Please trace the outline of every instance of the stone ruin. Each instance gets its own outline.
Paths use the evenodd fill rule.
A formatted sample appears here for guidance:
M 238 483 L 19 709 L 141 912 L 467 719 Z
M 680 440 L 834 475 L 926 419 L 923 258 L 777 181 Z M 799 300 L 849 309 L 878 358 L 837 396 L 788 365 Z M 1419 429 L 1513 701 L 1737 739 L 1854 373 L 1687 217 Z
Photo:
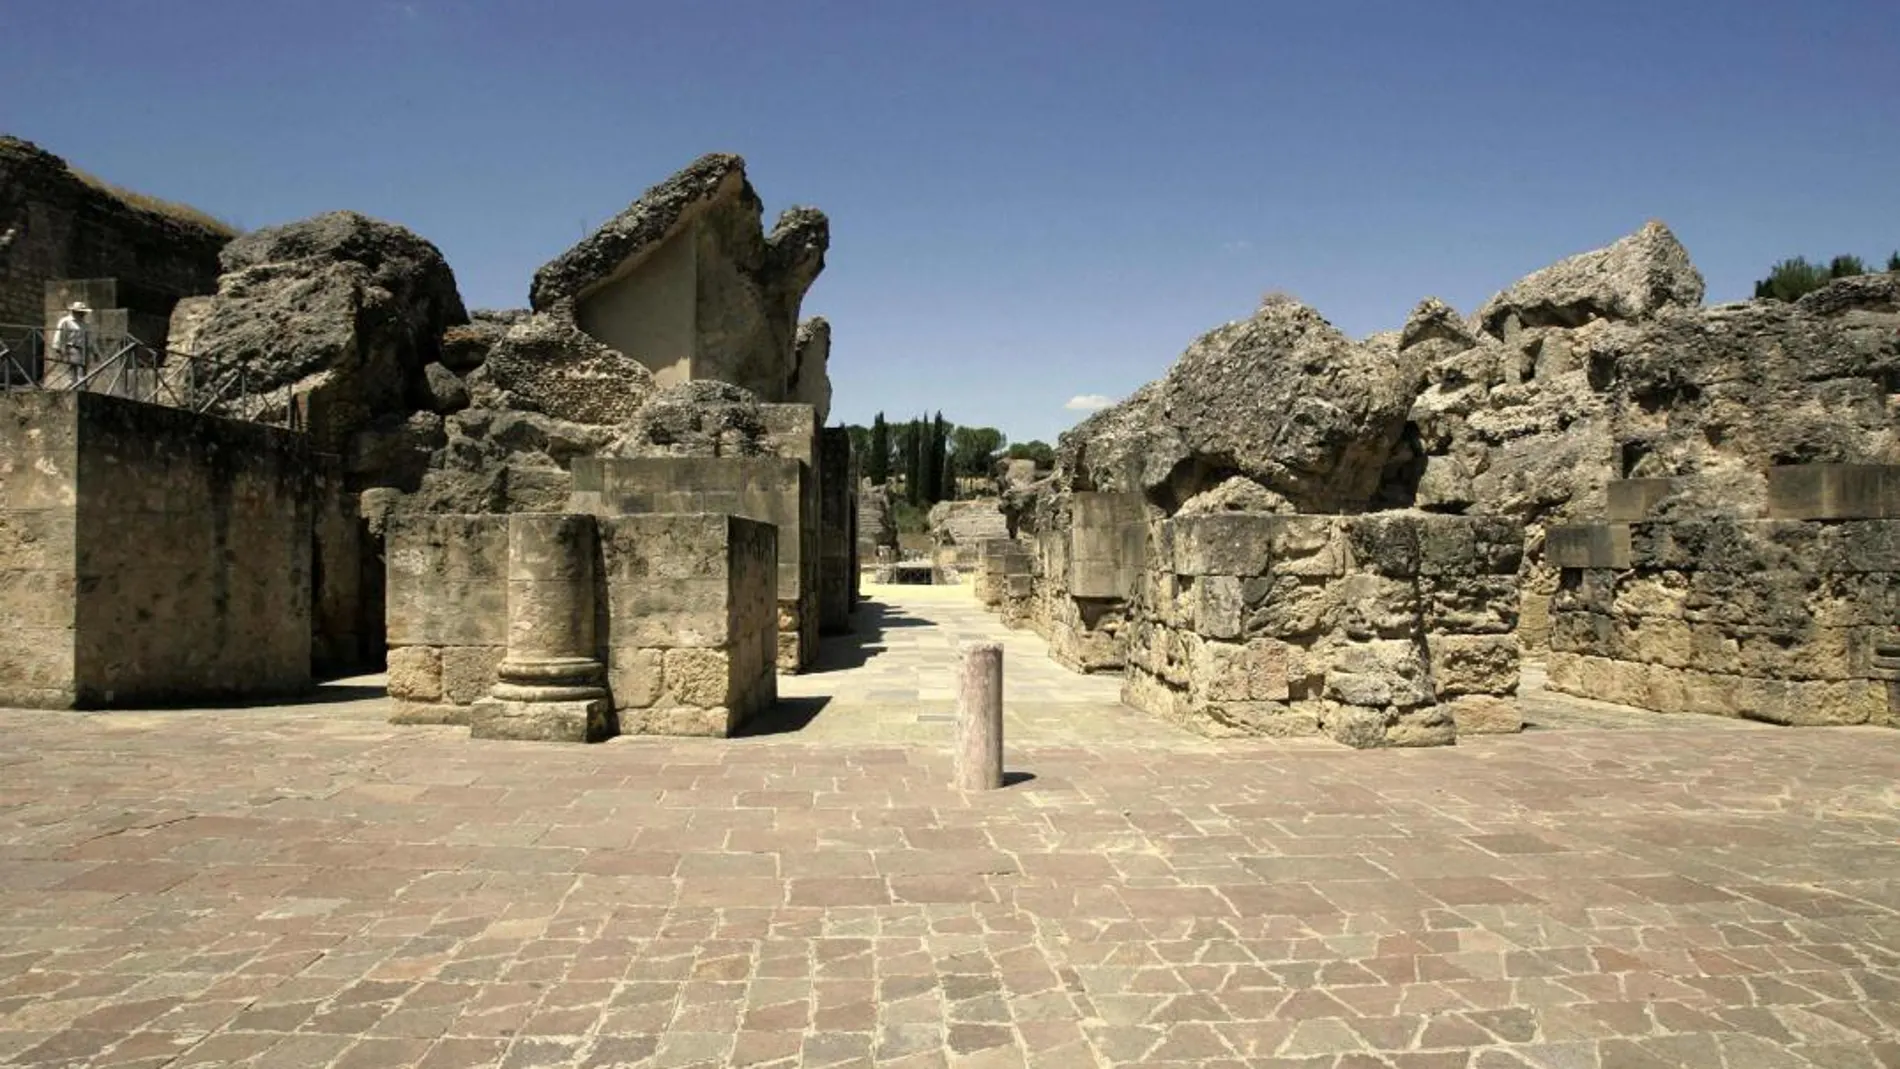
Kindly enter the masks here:
M 41 663 L 14 665 L 0 702 L 56 706 L 217 699 L 228 676 L 256 694 L 298 691 L 313 678 L 386 665 L 398 721 L 469 723 L 475 735 L 592 740 L 617 731 L 726 735 L 775 699 L 776 673 L 810 666 L 822 634 L 848 630 L 857 596 L 857 476 L 846 431 L 828 428 L 830 325 L 797 318 L 804 293 L 823 268 L 829 230 L 822 212 L 794 207 L 767 233 L 741 158 L 711 154 L 659 185 L 534 277 L 530 310 L 467 312 L 440 251 L 404 228 L 343 211 L 247 234 L 222 246 L 216 283 L 173 303 L 166 332 L 179 358 L 208 357 L 249 369 L 244 391 L 221 399 L 222 420 L 89 393 L 7 391 L 0 420 L 0 567 L 24 570 L 0 606 L 59 637 Z M 133 515 L 165 520 L 158 539 L 112 536 Z M 259 627 L 269 640 L 208 655 L 200 646 Z M 126 454 L 126 442 L 150 436 L 150 463 Z M 129 552 L 153 582 L 133 584 Z M 163 612 L 175 628 L 143 626 Z M 295 421 L 298 433 L 257 425 Z
M 1211 735 L 1327 735 L 1353 746 L 1442 744 L 1468 733 L 1517 730 L 1520 660 L 1547 657 L 1551 688 L 1664 711 L 1704 711 L 1784 723 L 1897 723 L 1900 634 L 1893 633 L 1890 476 L 1899 460 L 1900 274 L 1845 278 L 1791 305 L 1768 300 L 1704 307 L 1702 279 L 1671 232 L 1655 222 L 1619 242 L 1528 275 L 1466 319 L 1439 300 L 1421 301 L 1401 330 L 1355 342 L 1291 298 L 1269 297 L 1253 316 L 1197 340 L 1164 377 L 1063 435 L 1053 475 L 1007 472 L 999 485 L 1011 535 L 982 544 L 976 592 L 1008 622 L 1044 634 L 1056 659 L 1078 670 L 1123 675 L 1125 700 Z
M 10 389 L 0 396 L 0 607 L 17 641 L 0 654 L 0 703 L 60 707 L 230 700 L 298 691 L 314 677 L 387 664 L 397 720 L 466 723 L 477 736 L 587 740 L 618 732 L 729 735 L 776 698 L 776 674 L 808 667 L 823 635 L 849 628 L 861 561 L 896 561 L 889 500 L 860 484 L 845 431 L 826 428 L 830 325 L 798 315 L 829 244 L 823 214 L 793 208 L 768 232 L 739 158 L 709 155 L 660 185 L 534 277 L 528 310 L 468 312 L 438 249 L 403 228 L 342 211 L 241 237 L 187 233 L 169 260 L 152 251 L 178 225 L 75 188 L 36 154 L 0 142 L 0 276 L 8 303 L 38 316 L 65 260 L 97 294 L 125 294 L 178 352 L 247 367 L 244 389 L 216 399 L 224 420 L 94 393 Z M 1127 701 L 1210 735 L 1329 736 L 1351 746 L 1428 745 L 1522 726 L 1516 695 L 1523 659 L 1544 659 L 1551 689 L 1668 712 L 1714 713 L 1788 724 L 1900 723 L 1899 538 L 1900 274 L 1842 279 L 1798 301 L 1702 306 L 1703 282 L 1673 234 L 1654 223 L 1626 239 L 1527 276 L 1465 318 L 1438 300 L 1421 301 L 1400 330 L 1354 341 L 1298 302 L 1278 297 L 1196 341 L 1165 376 L 1062 436 L 1054 473 L 1005 464 L 997 502 L 958 503 L 934 517 L 937 570 L 972 576 L 976 596 L 1076 670 L 1121 675 Z

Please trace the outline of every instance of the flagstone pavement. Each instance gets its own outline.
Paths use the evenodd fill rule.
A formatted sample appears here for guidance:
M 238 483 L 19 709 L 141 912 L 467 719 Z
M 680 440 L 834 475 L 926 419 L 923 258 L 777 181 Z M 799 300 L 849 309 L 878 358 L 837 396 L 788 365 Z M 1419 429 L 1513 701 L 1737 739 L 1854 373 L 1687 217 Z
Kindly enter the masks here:
M 0 710 L 0 1066 L 1278 1066 L 1335 1069 L 1900 1067 L 1900 733 L 1869 729 L 1774 729 L 1527 695 L 1532 731 L 1418 752 L 1353 752 L 1318 743 L 1207 742 L 1118 706 L 1112 681 L 1072 676 L 1046 661 L 1033 635 L 1003 632 L 959 590 L 876 589 L 859 640 L 835 643 L 820 672 L 785 681 L 786 704 L 751 737 L 732 740 L 625 739 L 587 748 L 469 740 L 460 729 L 389 727 L 374 680 L 333 685 L 296 707 L 86 715 Z M 977 637 L 1005 642 L 1012 786 L 972 796 L 945 789 L 955 645 Z

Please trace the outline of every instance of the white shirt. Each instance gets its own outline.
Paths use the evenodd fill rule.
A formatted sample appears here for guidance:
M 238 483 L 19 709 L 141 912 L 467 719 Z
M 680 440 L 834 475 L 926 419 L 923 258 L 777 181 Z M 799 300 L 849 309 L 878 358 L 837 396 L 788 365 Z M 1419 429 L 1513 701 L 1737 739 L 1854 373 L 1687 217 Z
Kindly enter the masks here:
M 83 353 L 87 330 L 86 325 L 73 314 L 69 313 L 56 324 L 51 346 L 53 351 L 63 356 Z

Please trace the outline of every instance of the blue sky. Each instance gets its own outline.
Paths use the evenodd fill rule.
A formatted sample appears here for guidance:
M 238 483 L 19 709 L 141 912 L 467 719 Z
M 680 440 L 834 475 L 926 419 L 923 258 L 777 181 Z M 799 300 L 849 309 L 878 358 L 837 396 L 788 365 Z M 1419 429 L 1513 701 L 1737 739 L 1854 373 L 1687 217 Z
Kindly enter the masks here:
M 651 185 L 705 151 L 740 152 L 771 215 L 794 202 L 824 207 L 834 224 L 829 266 L 805 304 L 834 323 L 834 421 L 939 409 L 949 418 L 1048 440 L 1082 415 L 1064 404 L 1084 393 L 1118 397 L 1160 374 L 1199 332 L 1250 313 L 1264 291 L 1292 292 L 1354 336 L 1398 326 L 1417 299 L 1434 294 L 1467 311 L 1523 273 L 1663 218 L 1690 248 L 1715 300 L 1744 298 L 1770 263 L 1789 254 L 1885 256 L 1900 244 L 1900 20 L 1891 0 L 1512 3 L 944 0 L 459 3 L 6 0 L 0 7 L 0 126 L 115 182 L 196 205 L 251 228 L 345 207 L 408 225 L 445 250 L 471 307 L 524 305 L 531 272 Z

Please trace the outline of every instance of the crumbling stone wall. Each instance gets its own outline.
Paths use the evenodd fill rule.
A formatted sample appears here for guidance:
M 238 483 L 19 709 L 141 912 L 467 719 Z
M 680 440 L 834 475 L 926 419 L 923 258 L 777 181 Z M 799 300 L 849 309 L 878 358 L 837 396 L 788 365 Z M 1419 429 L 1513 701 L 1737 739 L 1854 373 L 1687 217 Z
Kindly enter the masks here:
M 1328 736 L 1355 747 L 1437 745 L 1452 742 L 1459 731 L 1517 730 L 1516 571 L 1521 553 L 1521 530 L 1509 521 L 1392 512 L 1348 517 L 1230 512 L 1161 521 L 1155 542 L 1166 551 L 1146 570 L 1131 622 L 1125 701 L 1196 730 L 1215 735 Z
M 596 522 L 599 564 L 593 602 L 598 621 L 595 632 L 617 732 L 629 734 L 728 736 L 775 701 L 775 527 L 722 514 L 601 516 Z M 396 516 L 389 531 L 389 683 L 394 722 L 466 724 L 494 687 L 509 640 L 508 566 L 509 514 Z
M 124 308 L 137 316 L 140 328 L 157 336 L 137 335 L 147 345 L 162 348 L 167 340 L 163 327 L 179 298 L 214 291 L 219 273 L 219 252 L 231 235 L 226 231 L 135 206 L 73 174 L 64 161 L 26 141 L 0 135 L 0 239 L 0 306 L 0 323 L 27 325 L 43 324 L 48 283 L 63 280 L 113 280 L 113 303 L 100 308 Z
M 1663 502 L 1680 502 L 1665 479 L 1609 486 L 1627 521 L 1553 528 L 1548 546 L 1562 581 L 1553 603 L 1549 682 L 1552 689 L 1663 712 L 1736 716 L 1787 725 L 1900 724 L 1900 468 L 1874 465 L 1817 465 L 1774 468 L 1765 473 L 1768 519 L 1726 515 L 1658 517 Z
M 826 410 L 831 392 L 823 369 L 829 346 L 829 327 L 815 325 L 801 334 L 798 317 L 803 295 L 822 270 L 829 241 L 828 220 L 815 208 L 793 207 L 782 214 L 769 235 L 762 229 L 762 203 L 748 180 L 742 157 L 710 153 L 652 188 L 598 230 L 538 271 L 530 293 L 534 311 L 545 313 L 565 304 L 581 328 L 606 346 L 642 361 L 662 387 L 696 379 L 731 383 L 768 402 L 802 401 Z
M 311 680 L 311 555 L 316 473 L 307 442 L 297 434 L 89 393 L 0 392 L 0 633 L 0 704 L 61 708 L 209 702 L 297 692 Z

